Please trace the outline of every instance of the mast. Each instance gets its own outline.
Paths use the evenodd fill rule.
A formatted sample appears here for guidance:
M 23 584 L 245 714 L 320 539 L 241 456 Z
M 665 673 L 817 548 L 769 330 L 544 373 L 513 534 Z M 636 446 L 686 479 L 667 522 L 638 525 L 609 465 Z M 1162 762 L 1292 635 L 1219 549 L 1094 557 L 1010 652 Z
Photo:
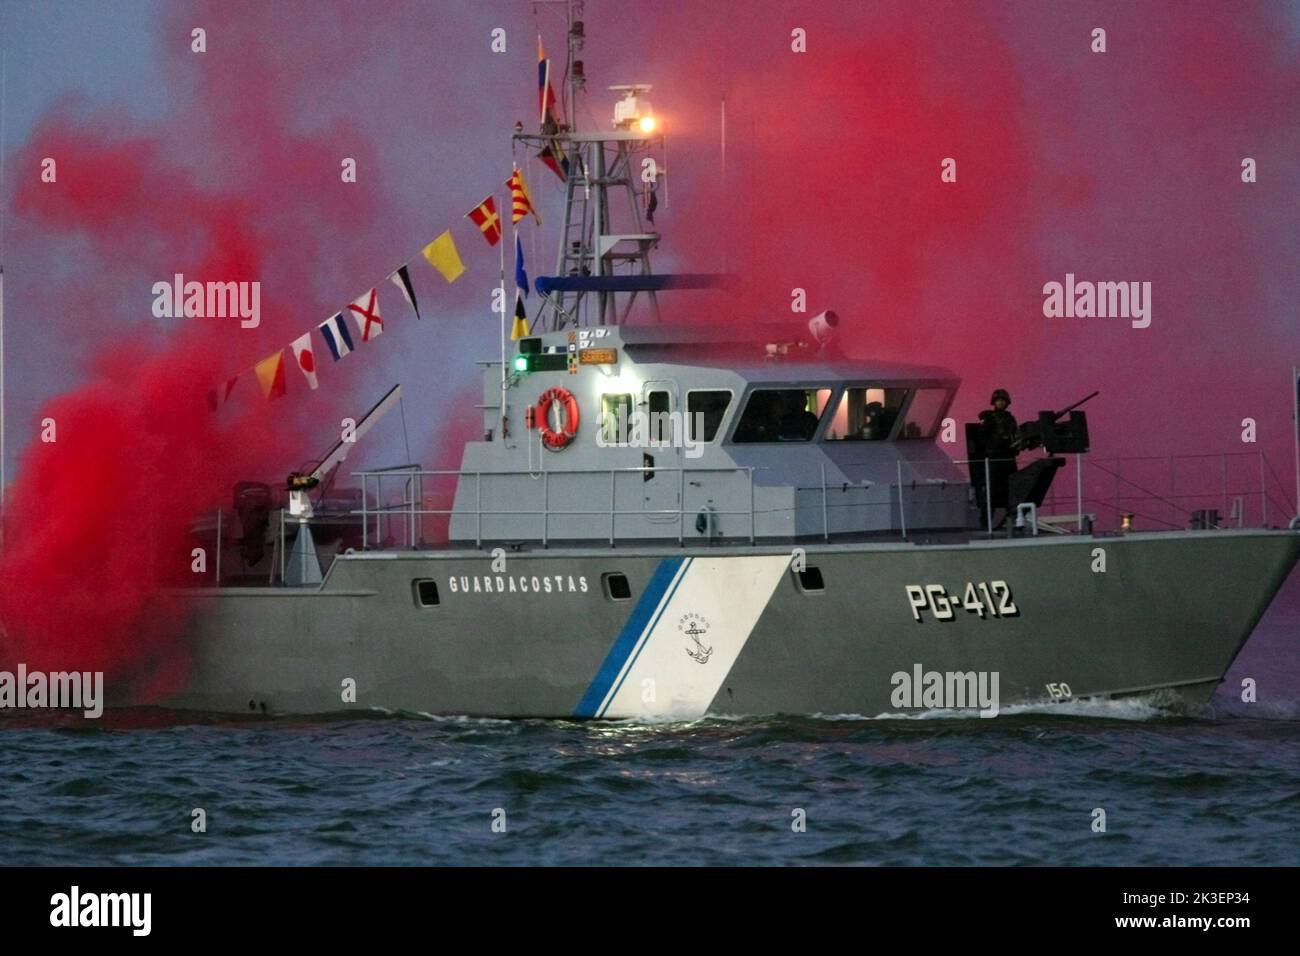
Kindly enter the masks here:
M 576 128 L 576 114 L 578 93 L 585 90 L 585 73 L 583 63 L 578 57 L 584 45 L 585 37 L 584 21 L 580 19 L 584 8 L 583 0 L 572 0 L 566 3 L 566 54 L 564 116 L 568 121 L 571 128 Z
M 537 331 L 589 325 L 619 324 L 625 322 L 638 295 L 646 292 L 657 320 L 656 288 L 649 254 L 659 241 L 659 233 L 648 231 L 643 224 L 639 191 L 643 159 L 664 142 L 650 113 L 650 104 L 637 97 L 651 89 L 644 84 L 609 87 L 625 94 L 607 131 L 580 131 L 576 120 L 580 95 L 586 88 L 584 64 L 580 57 L 586 39 L 582 0 L 534 0 L 537 5 L 564 3 L 567 30 L 565 92 L 562 121 L 548 130 L 544 122 L 537 133 L 516 131 L 514 142 L 541 152 L 549 146 L 561 168 L 567 162 L 564 204 L 554 276 L 538 278 L 537 286 L 544 303 L 535 323 Z

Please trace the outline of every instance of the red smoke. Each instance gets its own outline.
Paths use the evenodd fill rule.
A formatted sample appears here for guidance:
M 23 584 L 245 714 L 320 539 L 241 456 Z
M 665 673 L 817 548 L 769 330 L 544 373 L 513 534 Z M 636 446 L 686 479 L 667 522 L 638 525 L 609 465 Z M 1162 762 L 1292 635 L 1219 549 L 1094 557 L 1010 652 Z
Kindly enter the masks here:
M 34 436 L 51 420 L 54 441 L 30 440 L 8 496 L 6 546 L 0 561 L 0 668 L 103 670 L 112 698 L 149 699 L 174 688 L 184 678 L 186 657 L 177 639 L 194 605 L 175 588 L 210 583 L 215 559 L 208 541 L 207 574 L 193 573 L 190 530 L 196 518 L 230 506 L 233 481 L 250 478 L 277 481 L 329 439 L 332 429 L 297 432 L 304 418 L 323 411 L 310 406 L 300 380 L 294 402 L 264 402 L 249 366 L 310 327 L 308 317 L 324 311 L 311 280 L 320 263 L 322 237 L 345 223 L 378 219 L 370 192 L 320 188 L 338 165 L 319 162 L 331 137 L 348 134 L 339 124 L 314 134 L 297 132 L 287 64 L 272 64 L 272 52 L 227 46 L 204 64 L 194 96 L 196 122 L 140 129 L 115 116 L 67 102 L 43 119 L 13 166 L 39 170 L 43 156 L 57 159 L 57 184 L 19 176 L 11 200 L 26 241 L 38 249 L 46 274 L 64 281 L 39 283 L 42 295 L 22 308 L 24 322 L 44 322 L 69 343 L 68 357 L 91 342 L 87 384 L 46 402 L 31 425 Z M 261 281 L 261 326 L 242 329 L 238 319 L 151 319 L 152 284 L 179 273 L 195 281 Z M 201 17 L 208 30 L 230 41 L 249 27 L 229 9 L 215 5 Z M 207 390 L 241 372 L 230 404 L 214 416 L 207 407 Z M 371 151 L 363 139 L 349 152 L 365 163 Z M 80 267 L 68 273 L 58 259 L 75 255 Z
M 227 468 L 255 474 L 268 460 L 260 443 L 249 443 L 248 419 L 232 427 L 218 428 L 194 382 L 209 380 L 219 369 L 202 349 L 171 348 L 148 354 L 137 347 L 113 349 L 101 358 L 94 384 L 48 403 L 42 413 L 54 422 L 57 441 L 31 444 L 10 494 L 11 512 L 0 578 L 0 617 L 10 638 L 3 648 L 3 666 L 25 661 L 29 668 L 103 670 L 119 695 L 122 680 L 144 680 L 160 691 L 156 681 L 177 679 L 175 637 L 188 607 L 160 587 L 198 585 L 211 577 L 192 574 L 189 529 L 198 509 L 213 506 L 228 495 Z
M 837 309 L 849 349 L 860 356 L 950 366 L 966 380 L 956 414 L 970 416 L 997 384 L 1011 389 L 1020 416 L 1102 390 L 1090 409 L 1098 454 L 1240 450 L 1240 420 L 1255 417 L 1268 455 L 1289 478 L 1288 370 L 1297 354 L 1297 104 L 1300 82 L 1284 8 L 1269 4 L 795 4 L 771 1 L 744 5 L 590 3 L 586 126 L 606 121 L 609 83 L 649 80 L 673 150 L 657 223 L 665 235 L 657 267 L 733 273 L 739 288 L 699 313 L 659 299 L 669 320 L 789 318 L 791 289 L 806 289 L 810 310 Z M 247 368 L 362 290 L 506 178 L 503 135 L 536 106 L 528 5 L 512 2 L 477 9 L 372 3 L 298 4 L 293 18 L 259 3 L 172 7 L 160 29 L 176 106 L 155 126 L 68 103 L 45 118 L 17 157 L 10 235 L 39 253 L 51 280 L 30 293 L 23 321 L 48 325 L 71 357 L 92 350 L 90 384 L 48 403 L 38 416 L 56 419 L 58 442 L 32 441 L 9 499 L 11 522 L 0 577 L 1 665 L 94 667 L 122 677 L 153 672 L 187 607 L 159 603 L 159 585 L 188 575 L 190 519 L 228 501 L 232 481 L 278 477 L 323 446 L 321 424 L 338 420 L 355 380 L 392 382 L 357 360 L 331 368 L 332 388 L 262 404 Z M 235 320 L 150 320 L 145 289 L 177 272 L 191 279 L 262 281 L 262 328 L 240 331 Z M 1043 283 L 1079 278 L 1153 282 L 1153 326 L 1139 331 L 1118 320 L 1047 320 L 1041 313 Z M 454 371 L 475 335 L 495 353 L 495 329 L 477 324 L 439 330 L 430 363 Z M 548 215 L 531 272 L 544 274 L 555 237 L 558 183 L 532 162 L 532 188 Z M 213 417 L 201 406 L 206 389 L 242 368 L 241 404 Z M 426 403 L 440 423 L 477 434 L 477 413 L 445 393 Z M 483 299 L 482 262 L 468 261 L 474 276 L 439 292 L 444 307 Z M 421 152 L 398 163 L 385 135 L 418 128 Z M 59 160 L 57 189 L 26 175 L 47 155 Z M 340 188 L 338 157 L 357 158 L 363 185 Z M 489 52 L 489 30 L 500 24 L 510 32 L 510 60 Z M 207 29 L 210 51 L 200 57 L 181 42 L 197 24 Z M 561 33 L 550 16 L 541 22 L 552 57 L 561 56 Z M 719 113 L 727 100 L 727 169 L 721 174 Z M 1258 160 L 1259 183 L 1240 183 L 1240 160 Z M 1090 52 L 1092 28 L 1107 29 L 1108 53 Z M 334 116 L 379 117 L 365 133 Z M 956 159 L 957 183 L 940 182 L 940 162 Z M 790 51 L 792 29 L 807 31 L 807 53 Z M 425 415 L 413 412 L 414 441 L 427 442 Z
M 246 224 L 240 201 L 199 190 L 163 160 L 159 145 L 146 139 L 119 141 L 73 130 L 56 117 L 45 125 L 19 161 L 56 155 L 67 177 L 66 188 L 54 190 L 29 180 L 19 184 L 15 206 L 32 226 L 72 232 L 90 240 L 103 271 L 81 279 L 73 299 L 81 307 L 66 319 L 67 333 L 95 334 L 108 342 L 95 358 L 88 385 L 50 401 L 40 411 L 42 439 L 30 442 L 9 495 L 5 550 L 0 565 L 0 618 L 7 634 L 0 667 L 26 663 L 30 668 L 102 670 L 120 695 L 123 681 L 142 681 L 141 693 L 161 691 L 181 677 L 175 637 L 189 607 L 169 588 L 205 583 L 211 576 L 192 573 L 189 528 L 197 514 L 227 503 L 232 476 L 260 475 L 277 465 L 275 419 L 260 403 L 236 402 L 222 417 L 210 414 L 205 400 L 208 387 L 234 372 L 227 355 L 247 358 L 256 348 L 230 348 L 238 332 L 237 319 L 188 324 L 153 343 L 150 336 L 98 318 L 93 302 L 119 271 L 151 263 L 160 279 L 179 270 L 195 281 L 256 279 L 264 261 L 264 242 Z M 152 303 L 140 284 L 139 311 L 146 314 Z M 246 373 L 241 388 L 246 400 L 257 387 Z
M 1243 418 L 1254 418 L 1269 459 L 1290 478 L 1289 369 L 1300 357 L 1295 258 L 1300 225 L 1294 157 L 1300 148 L 1300 69 L 1294 56 L 1295 14 L 1273 4 L 935 4 L 752 4 L 739 25 L 720 7 L 644 8 L 633 28 L 620 31 L 626 59 L 657 83 L 651 98 L 669 133 L 670 205 L 657 216 L 676 266 L 698 272 L 702 260 L 739 277 L 739 288 L 700 314 L 742 322 L 790 317 L 791 289 L 806 289 L 810 312 L 835 308 L 850 351 L 865 358 L 949 366 L 965 379 L 957 414 L 972 416 L 996 385 L 1010 388 L 1021 417 L 1102 390 L 1089 408 L 1099 455 L 1256 451 L 1240 441 Z M 1081 279 L 1153 282 L 1153 325 L 1138 330 L 1122 319 L 1046 319 L 1042 287 L 1069 272 Z M 726 178 L 720 174 L 720 103 L 726 97 Z M 1240 181 L 1245 156 L 1259 162 L 1259 182 Z M 1095 27 L 1107 30 L 1107 53 L 1090 50 Z M 806 30 L 807 53 L 790 51 L 793 29 Z M 941 182 L 941 161 L 956 160 L 957 182 Z M 678 38 L 646 50 L 647 31 Z

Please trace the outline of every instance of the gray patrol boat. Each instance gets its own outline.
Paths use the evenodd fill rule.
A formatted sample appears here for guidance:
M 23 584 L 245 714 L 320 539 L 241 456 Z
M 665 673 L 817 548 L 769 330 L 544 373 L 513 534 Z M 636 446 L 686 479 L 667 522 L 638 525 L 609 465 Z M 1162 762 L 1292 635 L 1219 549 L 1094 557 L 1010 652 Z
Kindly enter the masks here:
M 736 328 L 662 321 L 658 299 L 670 289 L 706 285 L 706 277 L 655 274 L 650 259 L 662 236 L 645 221 L 643 161 L 661 147 L 641 86 L 624 87 L 612 131 L 581 131 L 557 124 L 514 136 L 517 148 L 542 149 L 567 178 L 556 273 L 535 282 L 544 303 L 531 334 L 483 365 L 482 440 L 469 442 L 454 473 L 413 466 L 356 472 L 360 488 L 332 491 L 349 446 L 342 443 L 310 474 L 292 476 L 284 495 L 251 481 L 236 487 L 235 515 L 216 518 L 215 588 L 205 588 L 195 617 L 189 682 L 166 703 L 177 708 L 282 714 L 364 709 L 495 717 L 691 719 L 707 714 L 892 714 L 933 706 L 917 693 L 899 698 L 900 678 L 937 674 L 973 708 L 979 675 L 996 674 L 1001 705 L 1154 694 L 1182 707 L 1205 705 L 1300 555 L 1300 532 L 1223 526 L 1214 512 L 1196 512 L 1192 530 L 1135 531 L 1125 516 L 1101 530 L 1078 481 L 1063 515 L 1043 506 L 1055 473 L 1070 460 L 1078 476 L 1089 441 L 1084 411 L 1045 412 L 1019 430 L 1027 460 L 999 460 L 983 446 L 980 426 L 968 425 L 963 459 L 943 452 L 957 425 L 947 416 L 960 380 L 950 370 L 850 359 L 837 346 L 833 311 L 798 324 Z M 582 88 L 582 23 L 569 19 L 568 117 Z M 396 388 L 359 424 L 361 435 L 398 398 Z M 434 549 L 424 542 L 444 527 L 449 544 Z M 637 303 L 649 321 L 632 321 Z

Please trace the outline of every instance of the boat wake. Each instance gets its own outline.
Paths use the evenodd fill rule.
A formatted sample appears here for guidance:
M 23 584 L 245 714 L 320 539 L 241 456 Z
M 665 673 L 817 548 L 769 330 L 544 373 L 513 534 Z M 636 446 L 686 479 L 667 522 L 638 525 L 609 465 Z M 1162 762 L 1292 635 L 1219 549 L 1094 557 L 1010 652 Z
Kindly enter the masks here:
M 1163 690 L 1119 699 L 1101 698 L 1084 698 L 1059 702 L 1036 702 L 1008 705 L 999 710 L 999 717 L 1038 715 L 1074 717 L 1128 721 L 1141 721 L 1188 716 L 1187 709 L 1175 698 Z M 978 709 L 937 708 L 919 712 L 889 712 L 870 717 L 856 717 L 849 715 L 813 715 L 820 719 L 925 720 L 982 719 Z

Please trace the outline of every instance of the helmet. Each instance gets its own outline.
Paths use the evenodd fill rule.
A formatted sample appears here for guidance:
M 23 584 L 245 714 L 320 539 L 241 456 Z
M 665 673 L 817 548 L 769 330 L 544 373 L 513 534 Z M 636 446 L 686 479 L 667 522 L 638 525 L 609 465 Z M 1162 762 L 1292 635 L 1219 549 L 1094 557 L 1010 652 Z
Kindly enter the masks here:
M 1005 389 L 999 388 L 994 391 L 990 399 L 990 405 L 994 404 L 1000 399 L 1005 400 L 1009 406 L 1011 402 L 1010 394 Z

